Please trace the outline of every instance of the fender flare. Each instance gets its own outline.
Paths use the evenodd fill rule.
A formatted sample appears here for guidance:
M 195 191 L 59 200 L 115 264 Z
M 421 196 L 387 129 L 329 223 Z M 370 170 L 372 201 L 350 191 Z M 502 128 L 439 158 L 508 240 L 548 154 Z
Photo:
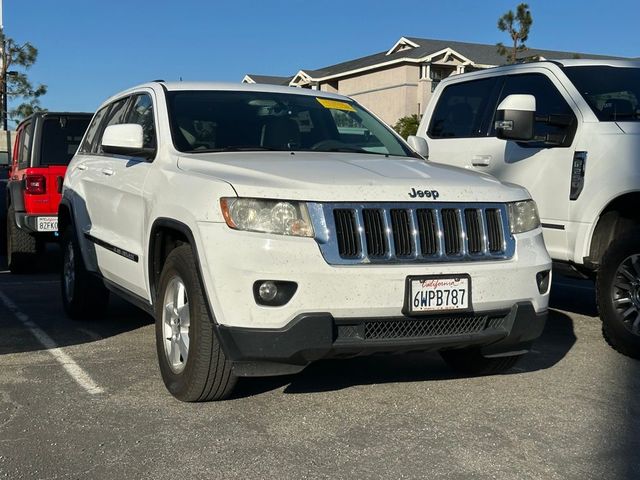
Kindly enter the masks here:
M 190 227 L 184 223 L 177 220 L 165 217 L 159 217 L 154 220 L 150 230 L 147 254 L 147 271 L 152 303 L 155 309 L 157 295 L 156 286 L 156 281 L 159 276 L 154 271 L 154 264 L 156 260 L 154 256 L 156 239 L 154 233 L 157 228 L 166 227 L 176 230 L 185 236 L 191 247 L 195 258 L 197 273 L 201 290 L 205 299 L 206 306 L 210 317 L 217 327 L 217 322 L 215 317 L 210 299 L 204 281 L 204 276 L 202 270 L 202 265 L 196 241 L 192 231 Z

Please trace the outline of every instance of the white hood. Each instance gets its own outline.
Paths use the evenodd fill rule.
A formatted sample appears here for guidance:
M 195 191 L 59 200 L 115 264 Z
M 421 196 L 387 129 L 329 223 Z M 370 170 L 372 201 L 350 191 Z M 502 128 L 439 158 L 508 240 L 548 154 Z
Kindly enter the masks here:
M 524 188 L 504 185 L 491 176 L 411 158 L 389 157 L 370 154 L 303 152 L 290 153 L 286 152 L 226 152 L 196 154 L 180 157 L 177 164 L 180 169 L 221 179 L 231 184 L 239 196 L 325 202 L 389 202 L 434 201 L 433 197 L 409 196 L 412 191 L 437 191 L 437 202 L 505 202 L 527 199 L 529 195 Z

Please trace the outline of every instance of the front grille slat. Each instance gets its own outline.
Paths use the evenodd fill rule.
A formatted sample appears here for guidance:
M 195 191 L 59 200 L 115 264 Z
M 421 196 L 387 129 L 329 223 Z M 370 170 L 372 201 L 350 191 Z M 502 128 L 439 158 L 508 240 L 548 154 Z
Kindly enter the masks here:
M 379 209 L 364 209 L 363 212 L 364 225 L 367 249 L 368 255 L 374 257 L 384 257 L 388 252 L 388 248 L 386 243 L 385 234 L 383 226 L 382 213 Z
M 489 249 L 491 253 L 501 252 L 503 249 L 503 238 L 501 212 L 497 209 L 486 209 L 487 226 Z
M 442 215 L 444 227 L 445 241 L 445 251 L 446 255 L 456 255 L 461 253 L 461 236 L 459 220 L 456 209 L 442 209 Z
M 482 240 L 480 224 L 480 212 L 476 209 L 465 209 L 464 213 L 466 226 L 467 240 L 467 246 L 469 254 L 477 254 L 482 252 Z
M 434 262 L 467 260 L 472 261 L 511 258 L 515 251 L 515 239 L 510 235 L 505 204 L 441 204 L 433 202 L 424 204 L 412 203 L 390 204 L 330 204 L 324 207 L 326 213 L 333 216 L 333 223 L 325 227 L 328 235 L 324 241 L 318 238 L 323 254 L 331 264 Z
M 346 258 L 354 258 L 359 256 L 360 252 L 360 243 L 357 237 L 358 233 L 356 225 L 355 212 L 351 209 L 336 209 L 334 212 L 334 217 L 336 225 L 336 234 L 338 241 L 338 247 L 340 256 Z
M 391 214 L 392 229 L 394 240 L 396 257 L 404 257 L 412 255 L 413 249 L 411 238 L 410 223 L 408 212 L 406 210 L 392 209 Z

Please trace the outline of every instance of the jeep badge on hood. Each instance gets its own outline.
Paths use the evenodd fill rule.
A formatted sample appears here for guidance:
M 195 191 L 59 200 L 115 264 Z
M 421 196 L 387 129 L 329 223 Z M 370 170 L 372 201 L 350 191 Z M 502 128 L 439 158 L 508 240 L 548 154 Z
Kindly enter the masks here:
M 420 197 L 421 198 L 432 198 L 435 200 L 437 200 L 439 196 L 439 192 L 436 190 L 417 190 L 416 188 L 412 188 L 408 195 L 412 198 Z

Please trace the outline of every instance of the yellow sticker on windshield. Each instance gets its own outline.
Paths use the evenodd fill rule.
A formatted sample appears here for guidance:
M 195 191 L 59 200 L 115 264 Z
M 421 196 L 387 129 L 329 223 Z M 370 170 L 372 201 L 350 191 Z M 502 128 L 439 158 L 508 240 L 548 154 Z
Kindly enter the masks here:
M 345 102 L 323 98 L 316 98 L 317 101 L 326 108 L 347 111 L 355 112 L 355 109 L 349 104 Z

